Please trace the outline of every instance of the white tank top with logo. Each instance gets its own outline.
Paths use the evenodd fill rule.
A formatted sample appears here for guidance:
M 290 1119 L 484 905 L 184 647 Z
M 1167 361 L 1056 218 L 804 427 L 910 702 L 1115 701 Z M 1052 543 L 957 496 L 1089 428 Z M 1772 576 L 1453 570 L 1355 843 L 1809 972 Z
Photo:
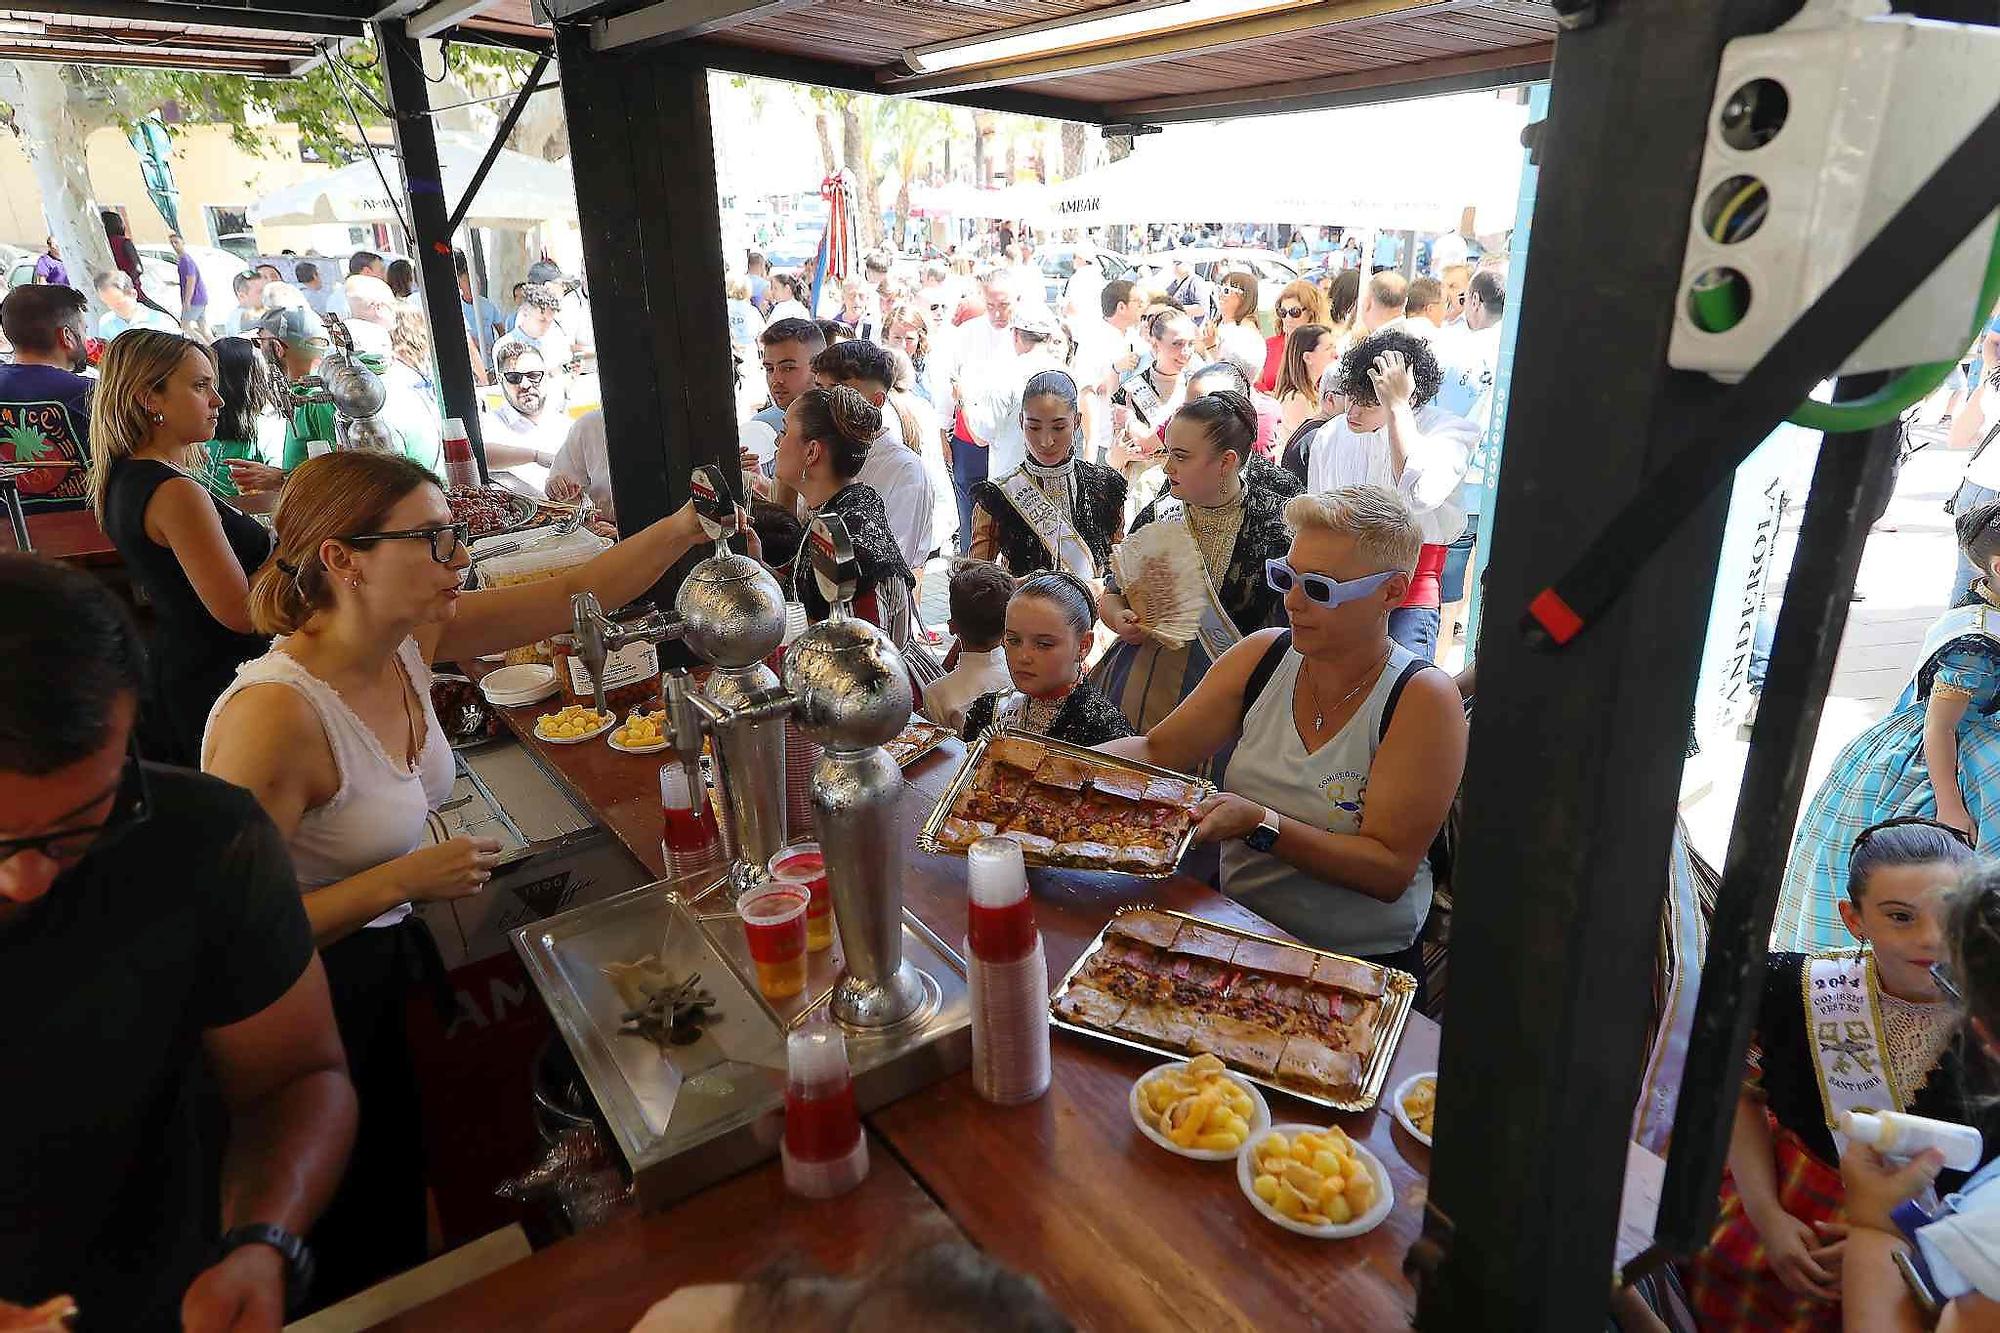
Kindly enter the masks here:
M 1289 648 L 1250 708 L 1223 781 L 1224 788 L 1301 822 L 1335 833 L 1357 833 L 1361 826 L 1370 774 L 1390 693 L 1414 654 L 1395 644 L 1372 690 L 1339 733 L 1309 753 L 1293 718 L 1294 695 L 1303 658 Z M 1238 840 L 1221 846 L 1223 891 L 1307 944 L 1355 955 L 1381 955 L 1405 950 L 1416 940 L 1432 901 L 1432 873 L 1426 857 L 1402 897 L 1389 903 L 1314 877 L 1274 855 L 1258 852 Z

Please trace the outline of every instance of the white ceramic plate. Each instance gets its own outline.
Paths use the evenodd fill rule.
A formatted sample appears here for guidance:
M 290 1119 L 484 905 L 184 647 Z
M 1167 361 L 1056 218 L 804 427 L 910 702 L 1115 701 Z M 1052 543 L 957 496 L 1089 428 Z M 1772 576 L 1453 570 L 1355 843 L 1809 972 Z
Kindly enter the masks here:
M 1296 1234 L 1319 1239 L 1348 1239 L 1367 1233 L 1380 1224 L 1394 1208 L 1394 1196 L 1386 1169 L 1380 1160 L 1361 1143 L 1353 1143 L 1354 1149 L 1375 1180 L 1376 1198 L 1367 1212 L 1347 1223 L 1313 1226 L 1286 1217 L 1256 1195 L 1253 1184 L 1256 1169 L 1254 1147 L 1270 1132 L 1280 1133 L 1289 1138 L 1300 1132 L 1324 1133 L 1326 1127 L 1306 1124 L 1271 1125 L 1263 1133 L 1253 1133 L 1238 1157 L 1237 1175 L 1241 1191 L 1251 1204 L 1266 1220 Z
M 1198 1149 L 1186 1148 L 1176 1145 L 1147 1117 L 1141 1093 L 1141 1086 L 1166 1071 L 1184 1068 L 1187 1061 L 1173 1061 L 1156 1067 L 1134 1082 L 1128 1098 L 1128 1106 L 1134 1122 L 1144 1135 L 1157 1145 L 1177 1155 L 1200 1161 L 1226 1161 L 1234 1159 L 1241 1150 Z M 1249 1093 L 1252 1105 L 1247 1142 L 1253 1141 L 1269 1130 L 1271 1117 L 1267 1102 L 1257 1087 L 1232 1073 L 1225 1073 L 1226 1078 Z
M 499 707 L 519 707 L 539 702 L 555 694 L 558 688 L 553 668 L 544 664 L 522 664 L 490 673 L 480 681 L 481 692 L 488 702 Z
M 541 718 L 537 719 L 535 726 L 535 737 L 545 743 L 556 744 L 579 744 L 605 734 L 619 725 L 619 720 L 612 716 L 595 729 L 578 736 L 558 738 L 546 735 L 540 730 Z
M 670 747 L 670 741 L 663 737 L 660 742 L 648 745 L 638 746 L 627 745 L 619 740 L 614 727 L 613 734 L 606 739 L 610 748 L 624 753 L 640 755 L 656 753 Z
M 1432 1136 L 1420 1131 L 1404 1107 L 1404 1099 L 1413 1092 L 1420 1081 L 1427 1078 L 1435 1080 L 1437 1076 L 1435 1070 L 1410 1076 L 1398 1085 L 1392 1094 L 1391 1107 L 1395 1119 L 1413 1138 L 1427 1147 L 1432 1146 Z

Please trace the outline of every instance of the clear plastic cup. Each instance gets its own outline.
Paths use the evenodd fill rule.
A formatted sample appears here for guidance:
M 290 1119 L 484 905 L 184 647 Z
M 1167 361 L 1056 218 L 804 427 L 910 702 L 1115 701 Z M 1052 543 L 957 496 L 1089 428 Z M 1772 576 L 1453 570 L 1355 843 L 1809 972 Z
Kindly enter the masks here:
M 737 905 L 756 972 L 758 987 L 765 997 L 774 1001 L 792 998 L 804 990 L 807 975 L 806 920 L 809 896 L 793 886 L 765 882 L 750 888 L 738 900 Z
M 1011 838 L 990 837 L 977 840 L 968 850 L 968 943 L 975 957 L 991 963 L 1010 963 L 1026 957 L 1034 947 L 1038 935 L 1020 845 Z
M 816 1017 L 788 1036 L 785 1129 L 781 1149 L 784 1178 L 791 1191 L 812 1198 L 831 1197 L 857 1186 L 868 1173 L 867 1146 L 858 1115 L 849 1063 L 842 1034 L 823 1018 Z
M 690 774 L 685 763 L 676 757 L 661 766 L 660 777 L 664 858 L 670 878 L 679 878 L 716 867 L 722 861 L 722 845 L 716 818 L 696 775 Z
M 770 859 L 767 869 L 773 882 L 790 885 L 809 894 L 807 921 L 807 952 L 820 952 L 830 947 L 834 936 L 834 918 L 822 849 L 816 841 L 784 847 Z

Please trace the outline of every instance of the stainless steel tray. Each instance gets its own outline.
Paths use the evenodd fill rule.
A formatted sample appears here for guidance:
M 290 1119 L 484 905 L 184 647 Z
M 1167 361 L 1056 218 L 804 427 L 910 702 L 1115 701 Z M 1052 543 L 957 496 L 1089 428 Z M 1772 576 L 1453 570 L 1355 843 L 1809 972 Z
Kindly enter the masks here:
M 1049 751 L 1091 763 L 1154 777 L 1171 778 L 1190 783 L 1195 791 L 1197 803 L 1215 791 L 1212 782 L 1151 764 L 1107 754 L 1012 726 L 990 727 L 969 746 L 958 769 L 920 828 L 918 849 L 933 855 L 965 856 L 965 849 L 945 844 L 938 835 L 963 791 L 971 782 L 992 742 L 1002 738 L 1020 738 L 1046 747 Z M 1172 877 L 1194 840 L 1195 824 L 1191 819 L 1187 829 L 1171 849 L 1168 864 L 1162 869 L 1141 871 L 1070 858 L 1051 858 L 1024 850 L 1024 860 L 1028 865 L 1061 867 L 1124 875 L 1142 879 L 1164 879 Z
M 1376 1038 L 1356 1095 L 1348 1098 L 1325 1097 L 1232 1065 L 1231 1070 L 1249 1081 L 1324 1108 L 1345 1112 L 1362 1112 L 1373 1108 L 1380 1099 L 1393 1058 L 1413 1006 L 1416 981 L 1412 974 L 1299 943 L 1287 938 L 1262 934 L 1178 911 L 1163 911 L 1163 915 L 1197 923 L 1206 929 L 1240 938 L 1296 948 L 1311 954 L 1374 966 L 1384 976 L 1384 991 L 1376 1024 Z M 1051 1021 L 1054 1026 L 1114 1044 L 1171 1058 L 1185 1058 L 1187 1051 L 1073 1023 L 1056 1012 L 1054 1004 L 1064 996 L 1089 961 L 1105 944 L 1109 921 L 1063 977 L 1051 996 Z M 1139 910 L 1137 903 L 1114 915 L 1113 921 L 1126 910 Z
M 904 733 L 923 728 L 928 734 L 928 738 L 909 754 L 897 761 L 899 768 L 905 769 L 932 753 L 948 740 L 955 738 L 956 734 L 951 728 L 917 719 L 904 729 Z
M 802 996 L 774 1007 L 759 994 L 739 920 L 712 882 L 696 880 L 652 884 L 515 930 L 512 941 L 596 1099 L 636 1182 L 642 1205 L 655 1209 L 775 1155 L 782 1130 L 786 1031 L 822 1004 L 840 966 L 839 946 L 810 956 L 808 985 Z M 970 1061 L 970 1006 L 963 959 L 905 912 L 904 955 L 931 979 L 931 1001 L 914 1019 L 887 1032 L 845 1032 L 858 1106 L 865 1113 L 965 1067 Z M 603 966 L 657 954 L 676 975 L 697 971 L 718 1002 L 716 1015 L 696 1042 L 662 1051 L 649 1040 L 619 1033 L 624 1007 Z

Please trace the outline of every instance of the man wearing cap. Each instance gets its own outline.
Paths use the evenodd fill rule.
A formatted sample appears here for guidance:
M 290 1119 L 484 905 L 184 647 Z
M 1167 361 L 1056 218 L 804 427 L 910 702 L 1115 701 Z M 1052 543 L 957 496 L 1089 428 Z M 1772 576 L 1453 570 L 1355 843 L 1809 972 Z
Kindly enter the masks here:
M 963 387 L 965 423 L 975 442 L 986 447 L 987 477 L 1000 477 L 1018 467 L 1028 455 L 1021 421 L 1022 393 L 1028 379 L 1041 370 L 1062 367 L 1049 345 L 1061 330 L 1052 312 L 1044 305 L 1016 305 L 1011 315 L 1012 355 L 984 368 L 965 366 L 967 377 L 978 377 Z

